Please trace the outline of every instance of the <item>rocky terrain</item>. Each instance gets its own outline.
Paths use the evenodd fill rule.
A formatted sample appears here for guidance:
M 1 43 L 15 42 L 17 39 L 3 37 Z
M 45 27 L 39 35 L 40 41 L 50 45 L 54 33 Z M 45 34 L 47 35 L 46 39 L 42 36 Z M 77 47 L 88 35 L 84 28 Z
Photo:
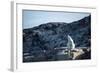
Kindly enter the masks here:
M 29 62 L 46 61 L 53 61 L 57 60 L 56 57 L 57 52 L 54 49 L 54 48 L 67 47 L 67 36 L 70 35 L 73 39 L 75 43 L 77 49 L 77 47 L 85 47 L 90 48 L 91 46 L 91 16 L 88 16 L 80 20 L 72 22 L 73 23 L 57 22 L 52 22 L 41 24 L 38 26 L 32 28 L 24 29 L 23 30 L 23 62 Z M 89 59 L 91 58 L 89 57 L 87 58 L 87 56 L 88 55 L 84 55 L 84 59 Z M 79 56 L 78 55 L 77 59 L 82 59 L 83 57 L 82 58 L 83 55 L 81 55 L 81 57 Z M 89 55 L 90 56 L 90 51 L 85 53 Z M 67 60 L 68 58 L 63 57 Z M 61 59 L 59 60 L 63 60 L 65 59 Z

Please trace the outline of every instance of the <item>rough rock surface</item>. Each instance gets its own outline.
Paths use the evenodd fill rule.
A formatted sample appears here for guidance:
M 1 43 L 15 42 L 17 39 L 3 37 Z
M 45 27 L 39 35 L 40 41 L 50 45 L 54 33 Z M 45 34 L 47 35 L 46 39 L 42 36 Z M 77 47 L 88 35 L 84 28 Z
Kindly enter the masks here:
M 82 19 L 71 23 L 59 22 L 53 22 L 45 23 L 35 27 L 27 29 L 23 29 L 23 62 L 28 62 L 41 61 L 45 61 L 56 60 L 55 58 L 56 52 L 55 54 L 54 48 L 61 47 L 66 47 L 67 45 L 67 36 L 70 35 L 73 39 L 75 43 L 76 47 L 90 47 L 91 45 L 91 16 L 88 16 Z

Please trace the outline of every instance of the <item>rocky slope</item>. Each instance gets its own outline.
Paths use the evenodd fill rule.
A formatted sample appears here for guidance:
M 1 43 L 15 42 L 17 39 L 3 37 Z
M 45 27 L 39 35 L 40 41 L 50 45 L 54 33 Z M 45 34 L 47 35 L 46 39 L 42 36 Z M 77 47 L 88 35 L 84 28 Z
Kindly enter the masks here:
M 43 24 L 40 25 L 32 28 L 26 29 L 23 30 L 23 60 L 24 62 L 37 61 L 43 61 L 41 60 L 45 61 L 52 60 L 50 59 L 54 60 L 54 57 L 55 53 L 54 48 L 61 47 L 66 47 L 67 45 L 67 36 L 70 35 L 73 39 L 75 43 L 76 47 L 90 47 L 91 45 L 91 16 L 88 16 L 82 19 L 71 23 L 59 22 L 51 22 Z M 28 58 L 28 59 L 26 58 L 27 56 Z M 35 58 L 36 57 L 38 58 Z

